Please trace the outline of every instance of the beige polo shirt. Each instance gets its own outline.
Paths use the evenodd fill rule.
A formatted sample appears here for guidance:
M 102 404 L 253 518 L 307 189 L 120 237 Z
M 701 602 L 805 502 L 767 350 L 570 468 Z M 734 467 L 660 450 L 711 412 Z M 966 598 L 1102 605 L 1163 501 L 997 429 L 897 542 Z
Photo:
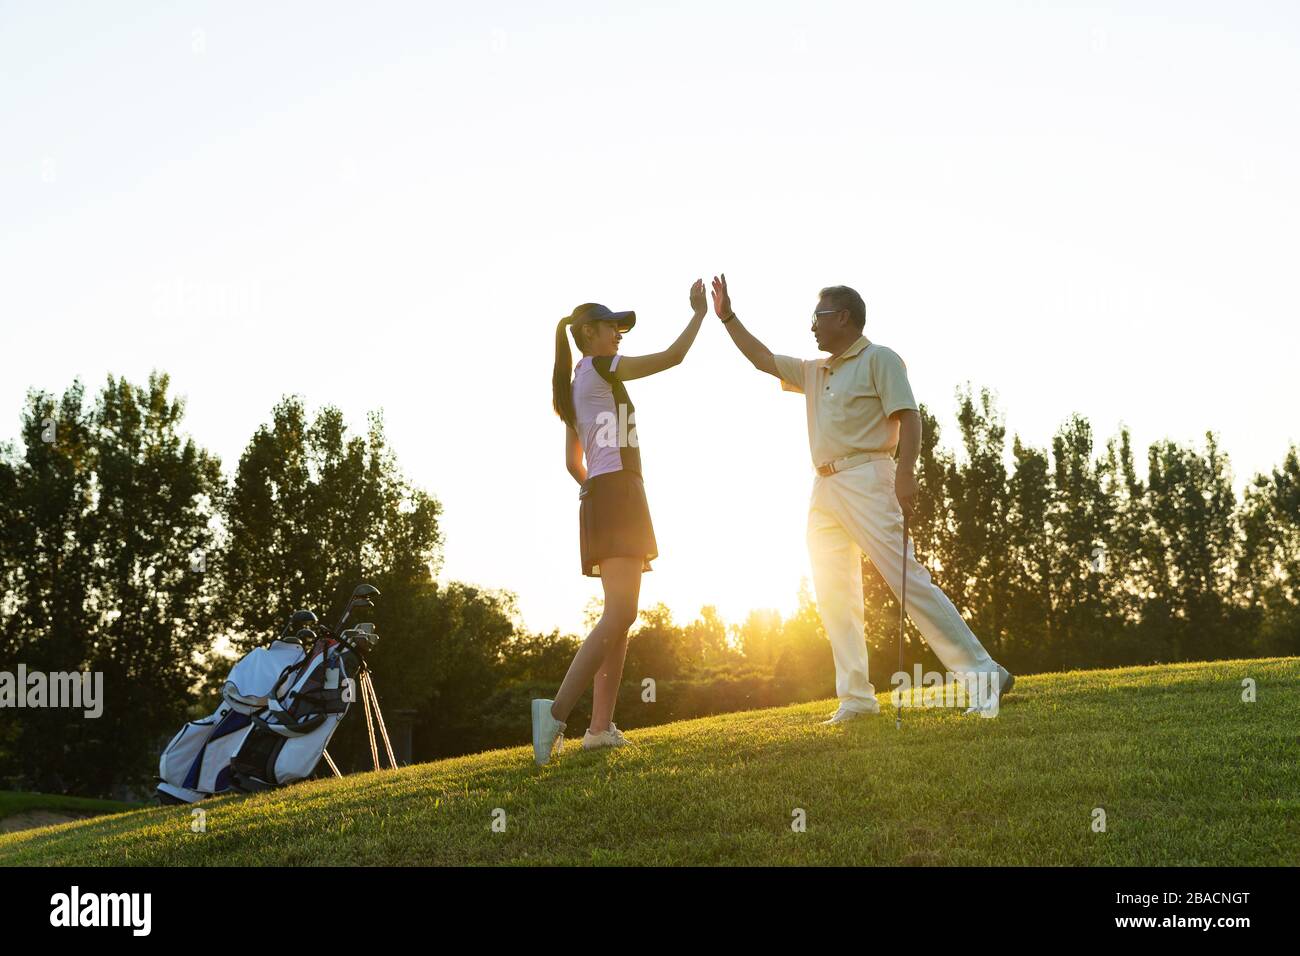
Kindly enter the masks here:
M 919 410 L 912 393 L 903 360 L 892 350 L 861 336 L 838 357 L 806 360 L 783 355 L 773 356 L 783 389 L 805 394 L 810 449 L 814 467 L 863 451 L 893 451 L 898 444 L 899 424 L 889 416 L 902 409 Z

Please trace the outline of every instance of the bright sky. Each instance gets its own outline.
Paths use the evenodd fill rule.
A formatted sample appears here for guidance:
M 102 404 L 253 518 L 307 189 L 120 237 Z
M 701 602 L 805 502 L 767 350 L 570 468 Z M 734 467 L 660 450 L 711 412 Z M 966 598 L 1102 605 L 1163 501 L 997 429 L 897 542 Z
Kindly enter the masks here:
M 529 628 L 576 630 L 599 581 L 580 576 L 576 486 L 563 467 L 563 429 L 549 408 L 555 321 L 584 300 L 639 312 L 622 350 L 631 355 L 665 348 L 688 321 L 690 282 L 725 270 L 740 317 L 773 351 L 815 357 L 808 317 L 821 285 L 852 284 L 868 301 L 867 335 L 904 356 L 916 396 L 939 414 L 954 448 L 954 389 L 965 380 L 997 389 L 1009 430 L 1042 447 L 1072 411 L 1090 418 L 1102 441 L 1127 422 L 1139 445 L 1218 432 L 1239 480 L 1276 465 L 1299 435 L 1297 374 L 1300 240 L 1300 14 L 1292 4 L 1174 2 L 1081 7 L 1036 3 L 675 3 L 0 3 L 0 308 L 6 359 L 0 383 L 0 439 L 15 437 L 25 389 L 63 390 L 78 374 L 95 390 L 109 371 L 138 381 L 163 368 L 188 400 L 187 428 L 230 467 L 281 394 L 339 405 L 356 425 L 380 407 L 404 471 L 445 504 L 446 577 L 515 591 Z M 663 600 L 685 619 L 710 602 L 734 622 L 756 606 L 792 610 L 807 561 L 802 533 L 811 478 L 801 399 L 751 368 L 711 317 L 683 366 L 630 384 L 661 557 L 643 581 L 642 606 Z

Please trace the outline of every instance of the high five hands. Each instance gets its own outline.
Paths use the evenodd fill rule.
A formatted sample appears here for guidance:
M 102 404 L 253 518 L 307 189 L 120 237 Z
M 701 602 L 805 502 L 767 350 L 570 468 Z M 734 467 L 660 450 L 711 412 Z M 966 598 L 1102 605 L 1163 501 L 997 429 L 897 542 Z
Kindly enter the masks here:
M 724 272 L 721 277 L 714 276 L 712 280 L 712 297 L 715 313 L 719 319 L 725 319 L 731 312 L 731 304 Z
M 899 464 L 895 476 L 895 494 L 902 512 L 910 518 L 915 512 L 916 503 L 919 492 L 919 484 L 912 467 Z M 712 298 L 714 311 L 719 319 L 725 320 L 732 315 L 732 307 L 725 272 L 719 276 L 714 276 L 712 280 Z M 746 353 L 746 357 L 758 364 L 758 360 Z M 742 329 L 737 334 L 749 337 L 747 332 Z M 692 302 L 694 305 L 695 287 L 692 286 Z M 764 370 L 777 374 L 774 368 Z M 759 344 L 758 346 L 764 353 L 768 351 Z M 768 353 L 766 361 L 771 362 L 771 357 Z M 745 352 L 745 346 L 741 344 L 741 349 Z
M 705 295 L 705 287 L 702 279 L 697 279 L 692 285 L 690 289 L 690 303 L 695 317 L 702 317 L 707 311 L 707 305 Z

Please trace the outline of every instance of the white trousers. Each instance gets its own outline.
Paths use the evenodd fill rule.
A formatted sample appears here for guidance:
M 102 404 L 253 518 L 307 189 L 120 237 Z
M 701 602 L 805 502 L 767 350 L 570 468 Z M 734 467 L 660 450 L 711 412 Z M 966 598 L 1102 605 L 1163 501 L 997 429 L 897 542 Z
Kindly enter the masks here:
M 873 710 L 878 706 L 868 672 L 861 557 L 865 553 L 898 598 L 902 580 L 903 515 L 895 494 L 896 461 L 884 457 L 828 476 L 816 475 L 810 502 L 807 537 L 820 616 L 833 650 L 836 673 L 836 690 L 842 706 L 852 710 Z M 948 671 L 959 674 L 997 671 L 997 666 L 946 595 L 933 582 L 927 569 L 917 562 L 910 534 L 907 543 L 907 614 Z

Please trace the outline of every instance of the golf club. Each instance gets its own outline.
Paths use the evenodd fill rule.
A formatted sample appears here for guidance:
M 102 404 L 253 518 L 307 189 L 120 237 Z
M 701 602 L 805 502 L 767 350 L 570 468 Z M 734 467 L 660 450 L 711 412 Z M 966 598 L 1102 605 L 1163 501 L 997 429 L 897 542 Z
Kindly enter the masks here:
M 289 635 L 296 630 L 296 638 L 301 639 L 303 629 L 314 628 L 318 621 L 317 616 L 309 610 L 297 610 L 291 616 L 279 638 L 285 640 L 289 639 Z
M 371 597 L 380 595 L 380 590 L 372 585 L 362 583 L 355 588 L 338 623 L 334 629 L 334 634 L 342 633 L 347 622 L 354 610 L 361 607 L 370 608 L 374 607 Z
M 898 672 L 903 674 L 903 652 L 904 626 L 906 615 L 907 542 L 909 521 L 908 515 L 904 512 L 903 528 L 902 563 L 902 580 L 900 594 L 900 621 L 898 647 L 899 658 L 898 663 Z M 900 695 L 899 704 L 896 710 L 896 729 L 901 729 L 902 700 Z

